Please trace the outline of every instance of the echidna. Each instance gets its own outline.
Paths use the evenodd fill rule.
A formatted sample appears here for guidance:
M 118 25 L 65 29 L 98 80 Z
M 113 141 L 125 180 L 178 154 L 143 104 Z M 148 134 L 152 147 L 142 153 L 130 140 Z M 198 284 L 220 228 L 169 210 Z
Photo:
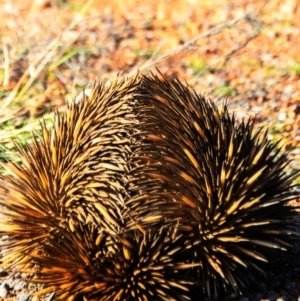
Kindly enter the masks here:
M 244 269 L 251 268 L 258 269 L 259 261 L 267 261 L 274 251 L 287 247 L 286 235 L 291 233 L 291 228 L 299 214 L 288 203 L 296 198 L 292 182 L 297 173 L 287 175 L 285 168 L 289 162 L 287 154 L 280 154 L 280 148 L 259 131 L 254 133 L 252 120 L 236 124 L 234 116 L 230 116 L 225 103 L 220 109 L 174 78 L 158 73 L 159 75 L 137 76 L 122 80 L 117 79 L 106 87 L 102 83 L 95 84 L 90 97 L 84 96 L 79 103 L 70 102 L 65 113 L 56 113 L 53 128 L 49 131 L 42 122 L 42 134 L 24 148 L 17 146 L 23 165 L 2 164 L 11 175 L 0 182 L 6 194 L 0 201 L 2 215 L 0 223 L 2 262 L 1 267 L 11 273 L 22 271 L 30 281 L 45 284 L 40 294 L 55 291 L 57 300 L 137 300 L 141 301 L 178 300 L 193 300 L 198 291 L 204 291 L 208 294 L 217 294 L 219 286 L 228 285 L 239 291 L 244 282 Z

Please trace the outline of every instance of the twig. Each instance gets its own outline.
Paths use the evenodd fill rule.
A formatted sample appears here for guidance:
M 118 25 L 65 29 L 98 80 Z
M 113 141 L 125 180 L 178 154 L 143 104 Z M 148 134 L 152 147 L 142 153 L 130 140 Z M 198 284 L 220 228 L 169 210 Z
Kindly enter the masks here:
M 230 21 L 227 21 L 216 26 L 206 32 L 199 35 L 182 45 L 183 46 L 176 47 L 170 51 L 156 58 L 152 58 L 139 68 L 140 71 L 144 71 L 148 70 L 162 61 L 167 59 L 179 53 L 184 51 L 195 44 L 200 39 L 215 35 L 219 33 L 226 28 L 230 28 L 234 26 L 238 23 L 245 20 L 253 25 L 254 21 L 250 18 L 248 14 L 240 18 L 235 19 Z M 247 41 L 230 52 L 225 58 L 226 62 L 235 54 L 241 49 L 247 45 L 250 41 L 258 35 L 258 33 L 254 34 L 256 35 L 251 36 L 251 39 L 247 39 Z M 129 74 L 129 76 L 133 75 L 136 72 L 134 71 Z
M 245 42 L 239 44 L 226 55 L 224 60 L 222 64 L 222 67 L 224 67 L 232 57 L 233 57 L 242 49 L 247 46 L 247 44 L 251 42 L 254 39 L 260 34 L 261 29 L 257 22 L 247 15 L 245 18 L 245 20 L 249 22 L 255 30 L 254 29 L 254 33 L 253 33 L 249 36 L 248 37 Z

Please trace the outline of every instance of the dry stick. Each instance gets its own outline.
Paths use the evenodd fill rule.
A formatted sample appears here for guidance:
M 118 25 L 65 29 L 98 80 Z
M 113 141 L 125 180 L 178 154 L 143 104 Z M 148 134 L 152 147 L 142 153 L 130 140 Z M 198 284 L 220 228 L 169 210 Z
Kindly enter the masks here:
M 73 43 L 77 38 L 79 33 L 72 39 L 68 38 L 68 33 L 81 21 L 74 18 L 69 27 L 64 31 L 46 47 L 45 51 L 40 55 L 36 59 L 31 66 L 29 66 L 23 75 L 9 95 L 5 100 L 1 107 L 3 109 L 7 107 L 13 100 L 19 100 L 29 89 L 40 73 L 50 60 L 55 56 L 57 48 L 62 44 L 60 42 L 66 37 L 66 43 L 62 43 L 64 45 L 64 49 Z M 81 11 L 83 13 L 85 12 L 94 0 L 89 0 L 85 5 Z M 27 81 L 27 79 L 30 74 L 32 75 Z M 34 69 L 33 75 L 32 73 L 31 69 Z M 31 68 L 35 66 L 37 68 Z M 24 85 L 21 89 L 21 87 L 24 83 Z
M 258 26 L 257 22 L 249 17 L 247 15 L 245 19 L 245 20 L 249 22 L 255 29 L 254 33 L 253 33 L 250 35 L 248 37 L 245 42 L 239 44 L 226 55 L 224 60 L 222 64 L 222 67 L 224 67 L 232 57 L 236 55 L 240 50 L 247 46 L 248 42 L 249 43 L 259 35 L 261 30 L 260 26 Z
M 175 47 L 172 51 L 166 53 L 154 59 L 149 60 L 143 65 L 139 68 L 140 71 L 144 71 L 148 70 L 152 67 L 164 60 L 169 58 L 174 55 L 179 53 L 185 50 L 189 47 L 193 46 L 199 39 L 215 35 L 222 31 L 223 29 L 232 27 L 241 21 L 245 20 L 250 23 L 254 23 L 254 21 L 250 18 L 248 14 L 244 16 L 243 17 L 228 21 L 218 25 L 206 32 L 202 34 L 197 36 L 191 40 L 179 47 Z M 247 39 L 247 41 L 233 50 L 227 55 L 226 56 L 225 60 L 228 61 L 230 57 L 236 53 L 242 48 L 247 45 L 250 41 L 258 35 L 258 33 L 257 33 L 252 36 L 251 35 L 251 39 Z M 129 73 L 129 76 L 132 76 L 135 72 L 136 71 Z
M 244 42 L 240 43 L 228 53 L 225 56 L 222 63 L 220 64 L 221 68 L 225 67 L 229 60 L 236 55 L 237 55 L 240 50 L 244 48 L 254 39 L 260 34 L 260 28 L 254 21 L 247 17 L 244 19 L 248 21 L 252 24 L 252 27 L 256 27 L 254 33 L 251 33 Z M 201 76 L 203 74 L 213 66 L 215 66 L 215 63 L 211 63 L 213 64 L 209 64 L 201 73 L 199 73 L 197 77 Z M 208 93 L 212 92 L 213 88 L 210 92 L 209 90 Z
M 230 59 L 234 56 L 251 41 L 258 36 L 258 33 L 252 34 L 254 35 L 249 36 L 245 42 L 241 43 L 227 54 L 225 57 L 224 62 L 223 61 L 222 67 L 224 67 Z

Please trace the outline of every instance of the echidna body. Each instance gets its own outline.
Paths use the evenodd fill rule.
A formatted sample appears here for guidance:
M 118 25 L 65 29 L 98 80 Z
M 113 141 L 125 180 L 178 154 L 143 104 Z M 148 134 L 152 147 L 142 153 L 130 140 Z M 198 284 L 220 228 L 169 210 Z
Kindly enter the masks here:
M 288 203 L 298 196 L 292 189 L 292 181 L 295 174 L 287 175 L 285 168 L 289 161 L 286 154 L 280 154 L 280 149 L 269 141 L 266 134 L 254 133 L 252 120 L 236 124 L 234 117 L 229 115 L 226 104 L 220 109 L 177 80 L 162 74 L 146 76 L 138 75 L 130 79 L 116 80 L 106 87 L 101 84 L 95 85 L 90 96 L 69 105 L 65 113 L 57 114 L 51 131 L 42 126 L 42 135 L 24 149 L 18 148 L 23 162 L 22 166 L 4 165 L 12 175 L 3 185 L 8 194 L 0 201 L 3 210 L 0 231 L 7 239 L 2 241 L 3 267 L 12 272 L 22 270 L 34 281 L 45 283 L 45 288 L 40 293 L 56 290 L 57 300 L 175 300 L 193 300 L 193 294 L 198 290 L 217 294 L 219 284 L 223 282 L 238 290 L 244 282 L 244 269 L 251 267 L 258 269 L 259 261 L 267 261 L 274 251 L 287 247 L 286 237 L 298 214 Z
M 237 287 L 244 283 L 242 268 L 253 267 L 259 270 L 259 261 L 267 261 L 276 249 L 286 249 L 286 235 L 292 232 L 291 224 L 295 223 L 294 217 L 299 215 L 288 203 L 297 198 L 297 193 L 291 191 L 293 180 L 298 172 L 287 175 L 285 168 L 289 162 L 286 154 L 280 154 L 280 148 L 267 139 L 267 133 L 253 132 L 254 121 L 250 119 L 237 126 L 234 116 L 231 117 L 225 104 L 219 109 L 211 102 L 198 95 L 188 87 L 183 85 L 177 80 L 161 75 L 144 78 L 141 95 L 149 105 L 143 112 L 141 125 L 148 142 L 147 154 L 151 157 L 151 172 L 167 184 L 166 191 L 172 191 L 174 200 L 178 206 L 175 212 L 170 213 L 169 218 L 180 216 L 180 227 L 190 230 L 193 234 L 196 258 L 196 262 L 201 262 L 202 288 L 208 292 L 217 285 L 219 276 L 232 286 Z M 152 124 L 151 131 L 146 124 Z
M 101 84 L 95 85 L 90 97 L 85 97 L 78 103 L 69 104 L 66 112 L 55 116 L 53 127 L 50 131 L 42 124 L 42 135 L 36 138 L 34 143 L 23 148 L 17 146 L 23 163 L 20 167 L 9 163 L 4 166 L 12 176 L 2 184 L 8 194 L 1 201 L 2 208 L 1 233 L 7 240 L 2 240 L 2 267 L 11 272 L 21 271 L 28 276 L 28 280 L 42 283 L 46 286 L 39 294 L 55 291 L 57 300 L 137 300 L 188 300 L 189 289 L 195 284 L 192 278 L 178 272 L 197 266 L 178 246 L 190 245 L 190 240 L 176 231 L 176 227 L 169 230 L 163 223 L 163 213 L 159 205 L 168 201 L 163 197 L 162 184 L 159 179 L 150 179 L 147 174 L 147 167 L 139 165 L 140 160 L 138 156 L 142 154 L 142 140 L 136 127 L 139 122 L 136 109 L 138 88 L 141 84 L 141 77 L 136 77 L 126 80 L 116 80 L 106 87 Z

